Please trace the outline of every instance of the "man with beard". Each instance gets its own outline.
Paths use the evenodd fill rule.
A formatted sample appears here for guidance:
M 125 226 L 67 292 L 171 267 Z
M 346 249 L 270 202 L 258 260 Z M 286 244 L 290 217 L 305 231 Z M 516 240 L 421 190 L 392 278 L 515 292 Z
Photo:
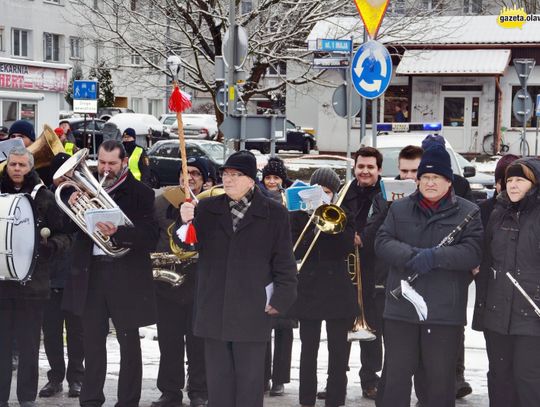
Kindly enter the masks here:
M 42 185 L 37 173 L 33 170 L 34 158 L 25 148 L 17 147 L 9 153 L 6 168 L 0 182 L 1 193 L 10 194 L 24 193 L 32 195 L 35 205 L 37 218 L 36 222 L 39 229 L 48 228 L 51 235 L 40 242 L 37 262 L 31 280 L 24 285 L 17 281 L 0 281 L 0 407 L 7 407 L 10 391 L 12 375 L 11 363 L 13 339 L 15 338 L 20 355 L 17 377 L 17 397 L 22 407 L 34 407 L 37 393 L 39 367 L 38 363 L 41 326 L 46 301 L 49 297 L 49 283 L 50 261 L 53 256 L 66 249 L 71 245 L 71 237 L 63 233 L 64 219 L 56 204 L 53 194 Z
M 175 271 L 184 277 L 184 281 L 178 286 L 174 286 L 167 282 L 156 280 L 155 285 L 157 308 L 157 324 L 160 359 L 157 387 L 162 393 L 159 399 L 152 403 L 150 407 L 182 407 L 183 390 L 185 384 L 184 353 L 187 352 L 188 380 L 187 391 L 191 407 L 202 407 L 206 405 L 207 395 L 204 359 L 204 344 L 203 339 L 193 335 L 193 306 L 197 265 L 192 263 L 185 265 L 176 265 Z M 183 182 L 182 171 L 179 173 L 179 186 L 167 188 L 161 195 L 156 198 L 154 206 L 154 216 L 160 228 L 160 233 L 156 252 L 170 252 L 169 227 L 178 219 L 181 196 L 183 192 Z M 201 157 L 187 159 L 187 167 L 189 179 L 189 186 L 194 195 L 199 195 L 203 190 L 203 185 L 208 179 L 208 169 L 206 160 Z
M 79 401 L 81 406 L 101 406 L 105 401 L 103 390 L 106 375 L 107 359 L 106 339 L 109 332 L 109 317 L 116 328 L 116 336 L 120 346 L 120 368 L 118 384 L 118 407 L 137 406 L 140 400 L 142 376 L 142 362 L 138 328 L 155 323 L 155 304 L 151 264 L 149 253 L 154 249 L 159 231 L 153 217 L 154 191 L 136 180 L 128 169 L 128 158 L 122 144 L 114 140 L 107 140 L 100 145 L 98 153 L 98 175 L 104 189 L 134 225 L 116 226 L 110 222 L 98 222 L 95 226 L 103 235 L 108 236 L 115 247 L 129 249 L 126 255 L 119 257 L 109 256 L 95 244 L 86 233 L 77 233 L 72 256 L 78 260 L 73 263 L 71 278 L 66 282 L 63 303 L 64 309 L 82 317 L 85 364 L 85 373 Z M 74 204 L 80 192 L 74 192 L 69 199 L 70 204 Z
M 144 183 L 150 186 L 149 181 L 150 177 L 149 160 L 143 147 L 137 145 L 135 141 L 136 133 L 133 128 L 126 128 L 122 136 L 122 143 L 128 156 L 128 166 L 130 171 L 135 179 Z

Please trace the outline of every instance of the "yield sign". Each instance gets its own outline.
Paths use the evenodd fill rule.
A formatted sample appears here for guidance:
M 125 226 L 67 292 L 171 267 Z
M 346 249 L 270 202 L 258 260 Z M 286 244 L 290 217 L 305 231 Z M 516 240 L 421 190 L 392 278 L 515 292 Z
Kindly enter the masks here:
M 359 13 L 363 21 L 365 27 L 371 39 L 375 39 L 381 24 L 390 0 L 354 0 Z

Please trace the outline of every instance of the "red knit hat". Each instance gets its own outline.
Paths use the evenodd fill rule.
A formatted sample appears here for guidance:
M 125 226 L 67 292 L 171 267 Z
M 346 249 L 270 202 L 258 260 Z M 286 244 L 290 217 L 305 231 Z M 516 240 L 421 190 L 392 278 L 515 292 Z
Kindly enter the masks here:
M 62 128 L 58 127 L 54 129 L 55 134 L 59 137 L 64 135 L 64 130 Z

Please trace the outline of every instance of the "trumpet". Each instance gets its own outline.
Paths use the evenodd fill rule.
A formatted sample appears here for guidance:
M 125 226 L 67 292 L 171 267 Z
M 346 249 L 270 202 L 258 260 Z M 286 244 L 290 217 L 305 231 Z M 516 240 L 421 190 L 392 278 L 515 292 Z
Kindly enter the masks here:
M 345 211 L 340 207 L 352 183 L 351 182 L 343 188 L 336 203 L 334 204 L 324 204 L 319 206 L 310 217 L 292 249 L 295 253 L 299 245 L 308 229 L 311 224 L 314 224 L 318 229 L 312 241 L 302 259 L 297 266 L 297 271 L 300 272 L 306 260 L 309 256 L 322 232 L 329 234 L 336 234 L 340 233 L 345 229 L 347 222 L 347 217 Z
M 351 278 L 356 286 L 357 292 L 357 299 L 360 310 L 360 315 L 356 317 L 352 328 L 347 335 L 347 340 L 350 342 L 358 340 L 359 341 L 371 341 L 376 339 L 372 329 L 369 327 L 365 318 L 364 306 L 362 296 L 362 283 L 360 261 L 358 246 L 355 246 L 355 253 L 349 254 L 347 261 Z
M 109 236 L 104 235 L 98 229 L 90 234 L 84 215 L 87 209 L 120 209 L 114 201 L 106 192 L 101 189 L 101 185 L 94 177 L 85 162 L 88 155 L 88 149 L 84 148 L 77 152 L 64 163 L 56 172 L 52 178 L 56 180 L 64 177 L 69 179 L 61 183 L 57 188 L 55 194 L 55 200 L 59 207 L 93 240 L 96 245 L 108 255 L 114 257 L 121 257 L 127 253 L 130 249 L 117 247 L 113 243 Z M 66 205 L 61 198 L 62 192 L 67 187 L 71 187 L 80 193 L 75 203 Z M 127 226 L 133 226 L 131 220 L 122 212 L 124 224 Z

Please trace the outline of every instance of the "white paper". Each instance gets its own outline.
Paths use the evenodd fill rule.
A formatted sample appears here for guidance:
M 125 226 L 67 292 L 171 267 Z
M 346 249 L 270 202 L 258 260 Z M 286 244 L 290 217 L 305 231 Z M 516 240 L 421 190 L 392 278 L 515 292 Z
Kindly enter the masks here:
M 274 289 L 274 284 L 273 282 L 265 286 L 266 296 L 266 306 L 268 306 L 273 295 Z
M 316 209 L 325 202 L 324 196 L 329 203 L 328 195 L 325 194 L 323 190 L 319 185 L 316 185 L 311 188 L 300 191 L 298 194 L 301 199 L 303 203 L 301 209 L 310 211 Z
M 84 214 L 85 220 L 89 233 L 94 233 L 95 229 L 95 225 L 99 222 L 111 222 L 116 226 L 120 226 L 125 224 L 123 213 L 119 208 L 103 209 L 92 208 L 86 210 Z
M 0 162 L 7 160 L 7 158 L 11 150 L 16 147 L 20 147 L 24 148 L 24 144 L 22 139 L 18 137 L 15 138 L 11 139 L 10 139 L 0 142 Z
M 405 280 L 401 280 L 402 296 L 410 302 L 414 306 L 420 320 L 423 321 L 427 319 L 428 311 L 425 301 L 421 295 Z
M 386 201 L 391 202 L 405 197 L 411 194 L 416 191 L 418 185 L 414 181 L 409 179 L 405 180 L 383 179 L 380 184 L 383 195 Z

